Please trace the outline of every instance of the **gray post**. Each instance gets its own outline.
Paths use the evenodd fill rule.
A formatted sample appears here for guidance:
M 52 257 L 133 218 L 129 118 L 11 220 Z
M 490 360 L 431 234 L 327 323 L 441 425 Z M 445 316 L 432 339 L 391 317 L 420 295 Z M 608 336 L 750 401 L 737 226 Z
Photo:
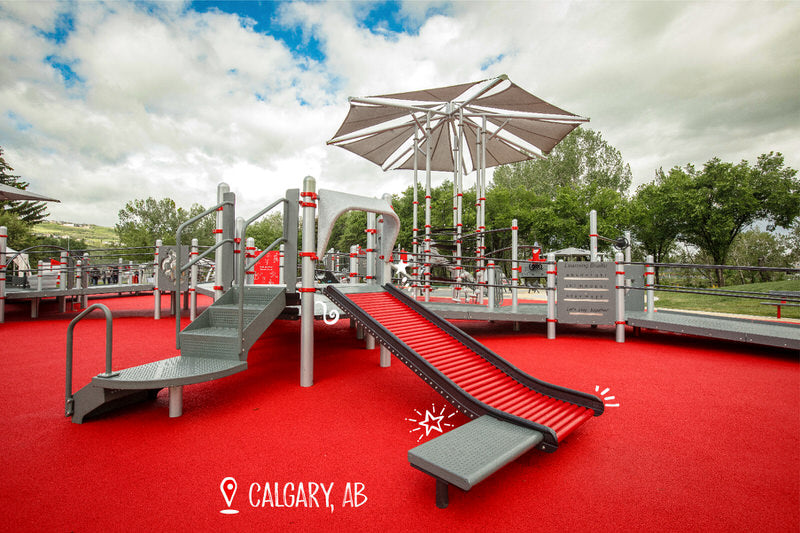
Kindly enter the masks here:
M 246 249 L 245 260 L 247 264 L 258 255 L 255 252 L 256 249 L 253 237 L 248 237 L 246 240 Z M 246 271 L 245 284 L 254 284 L 255 264 L 250 270 Z
M 223 278 L 225 272 L 223 247 L 220 247 L 215 250 L 215 274 L 214 297 L 215 301 L 222 296 L 224 283 Z M 223 240 L 224 208 L 219 208 L 216 214 L 216 225 L 214 230 L 215 244 L 219 244 Z M 217 189 L 217 204 L 224 202 L 224 195 L 230 191 L 229 185 L 225 183 L 219 183 Z
M 283 263 L 281 283 L 286 285 L 287 293 L 297 293 L 297 271 L 298 249 L 298 229 L 299 189 L 290 189 L 286 191 L 283 215 L 283 235 L 286 240 L 283 246 Z
M 418 279 L 420 270 L 419 269 L 420 262 L 418 232 L 419 232 L 418 223 L 418 151 L 419 145 L 418 132 L 415 130 L 414 141 L 414 168 L 413 181 L 412 222 L 413 226 L 412 231 L 412 261 L 409 269 L 413 278 L 412 285 L 412 293 L 414 298 L 419 297 L 419 292 L 418 288 L 419 284 Z
M 493 309 L 497 307 L 496 303 L 495 292 L 495 266 L 493 260 L 489 260 L 487 268 L 488 294 L 488 308 Z
M 182 408 L 183 386 L 169 386 L 169 417 L 174 418 L 182 416 Z
M 161 317 L 161 292 L 158 284 L 159 260 L 159 255 L 162 244 L 162 240 L 158 239 L 155 244 L 154 261 L 154 319 L 158 321 Z
M 243 217 L 237 217 L 235 220 L 235 234 L 234 243 L 235 241 L 234 256 L 235 260 L 234 265 L 234 276 L 235 284 L 242 290 L 244 290 L 245 281 L 243 278 L 247 275 L 243 275 L 245 268 L 246 258 L 242 252 L 241 242 L 246 241 L 244 233 L 244 225 L 245 221 Z M 238 278 L 241 274 L 242 279 Z
M 647 314 L 649 318 L 652 318 L 655 309 L 654 296 L 654 274 L 655 274 L 653 265 L 654 261 L 654 257 L 651 255 L 646 256 L 645 278 L 646 294 L 646 302 Z
M 279 284 L 283 285 L 287 282 L 285 282 L 286 277 L 285 274 L 285 247 L 283 243 L 279 247 Z M 293 291 L 286 291 L 289 292 L 295 292 Z
M 60 254 L 59 279 L 59 289 L 69 289 L 68 260 L 68 252 L 62 251 Z M 58 296 L 59 310 L 61 313 L 66 312 L 66 296 Z
M 350 252 L 349 256 L 350 260 L 349 267 L 350 271 L 349 276 L 349 283 L 353 284 L 358 282 L 358 255 L 357 251 L 358 249 L 357 245 L 352 245 L 350 248 Z
M 188 289 L 190 296 L 190 321 L 195 321 L 197 314 L 197 288 L 198 268 L 196 263 L 190 269 L 190 285 Z M 196 259 L 198 255 L 198 239 L 192 239 L 191 244 L 190 257 L 190 261 Z
M 308 175 L 303 182 L 302 203 L 303 230 L 302 239 L 301 288 L 299 289 L 301 293 L 301 358 L 300 379 L 302 387 L 309 387 L 313 385 L 314 343 L 314 294 L 315 288 L 314 284 L 315 236 L 315 210 L 316 206 L 315 179 Z
M 370 285 L 375 284 L 375 250 L 376 218 L 376 214 L 371 212 L 367 213 L 366 244 L 366 283 Z
M 621 252 L 617 252 L 615 256 L 616 264 L 616 318 L 615 322 L 616 332 L 616 342 L 620 343 L 624 343 L 625 339 L 625 266 L 623 262 L 625 255 Z
M 0 323 L 4 323 L 5 311 L 5 302 L 6 298 L 5 294 L 6 288 L 6 274 L 7 270 L 6 261 L 7 239 L 7 226 L 0 226 Z
M 597 262 L 598 260 L 597 243 L 598 239 L 597 226 L 597 214 L 596 210 L 591 210 L 589 214 L 590 222 L 590 262 Z
M 37 291 L 41 291 L 42 290 L 43 282 L 43 261 L 39 259 L 38 263 L 37 274 Z
M 89 287 L 90 260 L 88 252 L 83 253 L 83 264 L 85 267 L 82 273 L 82 280 L 84 280 L 84 283 L 82 283 L 82 287 Z M 82 307 L 86 309 L 89 305 L 89 295 L 85 293 L 82 297 Z
M 519 275 L 520 269 L 518 261 L 518 220 L 513 218 L 511 227 L 512 233 L 512 251 L 512 268 L 511 286 L 512 296 L 512 312 L 516 313 L 518 310 L 518 291 L 517 287 L 519 283 Z
M 547 339 L 554 339 L 556 335 L 556 304 L 555 300 L 556 296 L 556 280 L 557 266 L 554 252 L 547 254 L 547 277 L 546 282 L 547 304 Z
M 425 198 L 426 202 L 425 219 L 425 231 L 424 246 L 425 256 L 423 265 L 424 281 L 423 287 L 424 293 L 424 301 L 429 303 L 431 292 L 431 208 L 431 159 L 432 155 L 431 128 L 431 112 L 428 111 L 426 117 L 425 133 L 426 135 L 426 177 Z

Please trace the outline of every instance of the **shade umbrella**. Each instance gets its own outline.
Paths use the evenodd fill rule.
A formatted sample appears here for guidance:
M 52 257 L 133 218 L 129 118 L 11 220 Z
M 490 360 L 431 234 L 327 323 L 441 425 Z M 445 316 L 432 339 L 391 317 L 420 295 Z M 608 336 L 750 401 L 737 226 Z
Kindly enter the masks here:
M 10 186 L 0 183 L 0 201 L 41 201 L 60 202 L 59 200 L 25 190 Z
M 461 214 L 462 176 L 476 169 L 477 210 L 476 231 L 480 234 L 485 228 L 485 168 L 546 156 L 572 130 L 588 119 L 564 110 L 539 98 L 516 85 L 504 75 L 495 78 L 445 87 L 366 97 L 351 97 L 348 115 L 328 144 L 341 147 L 365 158 L 380 166 L 384 171 L 392 169 L 414 169 L 414 245 L 417 246 L 417 170 L 424 167 L 426 174 L 425 249 L 430 250 L 430 185 L 431 171 L 454 171 L 454 226 L 456 230 L 457 256 L 461 257 Z M 478 235 L 478 250 L 483 249 L 483 237 Z

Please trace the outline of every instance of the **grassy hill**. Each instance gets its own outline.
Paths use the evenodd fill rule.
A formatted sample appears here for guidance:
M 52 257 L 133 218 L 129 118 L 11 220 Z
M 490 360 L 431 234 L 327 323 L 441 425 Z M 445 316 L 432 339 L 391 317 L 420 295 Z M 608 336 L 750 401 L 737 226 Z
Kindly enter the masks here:
M 64 237 L 69 236 L 70 240 L 75 240 L 79 239 L 85 241 L 88 246 L 95 247 L 102 247 L 110 243 L 120 243 L 114 228 L 94 225 L 82 225 L 78 226 L 68 223 L 49 221 L 45 221 L 44 223 L 36 225 L 33 230 L 36 235 L 60 237 Z

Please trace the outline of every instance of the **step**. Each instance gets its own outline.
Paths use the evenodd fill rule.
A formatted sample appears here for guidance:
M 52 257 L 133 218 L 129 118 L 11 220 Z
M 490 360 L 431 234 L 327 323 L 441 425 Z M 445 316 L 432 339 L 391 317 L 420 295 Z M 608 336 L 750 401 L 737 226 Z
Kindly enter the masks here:
M 198 357 L 216 359 L 240 359 L 240 340 L 237 327 L 225 327 L 213 326 L 189 330 L 185 330 L 180 333 L 180 347 L 182 355 L 190 357 Z
M 436 500 L 437 506 L 441 508 L 447 507 L 448 501 L 447 487 L 451 484 L 463 490 L 467 491 L 503 467 L 538 445 L 544 438 L 543 434 L 532 429 L 516 425 L 485 415 L 410 450 L 407 455 L 411 466 L 432 476 L 437 481 Z
M 208 308 L 210 326 L 228 327 L 238 328 L 238 320 L 239 306 L 236 304 L 216 304 Z M 254 304 L 250 303 L 243 306 L 243 313 L 244 317 L 243 324 L 245 328 L 263 311 L 264 305 Z
M 136 390 L 157 389 L 166 387 L 193 384 L 210 381 L 231 375 L 247 369 L 247 362 L 238 360 L 183 356 L 183 355 L 120 370 L 118 374 L 112 377 L 95 376 L 90 384 L 109 389 L 132 389 Z

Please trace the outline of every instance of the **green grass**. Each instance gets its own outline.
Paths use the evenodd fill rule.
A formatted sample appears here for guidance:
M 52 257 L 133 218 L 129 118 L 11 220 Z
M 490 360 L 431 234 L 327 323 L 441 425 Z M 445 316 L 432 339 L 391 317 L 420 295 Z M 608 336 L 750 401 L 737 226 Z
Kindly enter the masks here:
M 80 239 L 86 242 L 87 246 L 96 247 L 102 247 L 108 243 L 119 243 L 119 240 L 114 228 L 92 225 L 85 227 L 77 227 L 67 226 L 54 222 L 47 221 L 43 223 L 36 225 L 33 230 L 36 235 L 61 237 L 68 236 L 72 240 Z
M 775 306 L 769 305 L 763 305 L 759 302 L 770 300 L 705 295 L 656 291 L 657 300 L 655 305 L 656 309 L 663 308 L 685 310 L 692 310 L 749 315 L 775 317 L 777 312 Z M 800 291 L 800 280 L 786 280 L 782 281 L 766 282 L 751 284 L 725 286 L 724 290 L 753 292 L 786 291 Z M 800 318 L 800 307 L 783 306 L 781 314 L 783 318 Z

